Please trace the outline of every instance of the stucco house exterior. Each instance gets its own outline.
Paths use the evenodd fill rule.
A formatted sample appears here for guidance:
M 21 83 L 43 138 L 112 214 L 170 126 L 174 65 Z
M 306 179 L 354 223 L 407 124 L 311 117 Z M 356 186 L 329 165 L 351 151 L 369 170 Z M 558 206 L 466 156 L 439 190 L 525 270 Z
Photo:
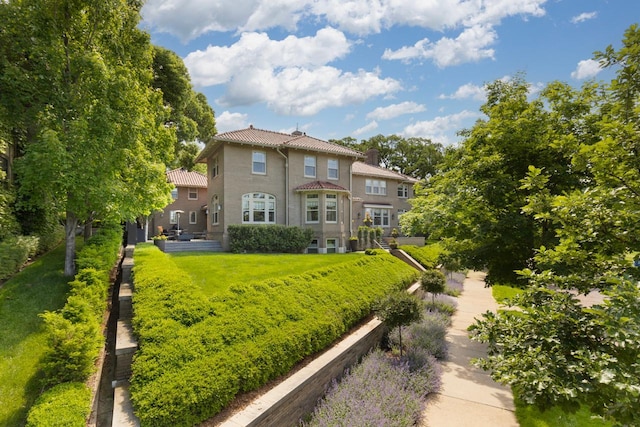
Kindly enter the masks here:
M 350 235 L 354 235 L 368 211 L 389 236 L 392 228 L 398 226 L 398 212 L 410 209 L 406 200 L 412 196 L 412 178 L 365 163 L 365 155 L 349 148 L 312 137 L 298 131 L 290 134 L 258 129 L 251 127 L 220 134 L 210 140 L 196 160 L 207 164 L 207 202 L 208 207 L 207 238 L 220 241 L 226 251 L 229 247 L 227 227 L 233 224 L 278 224 L 311 228 L 315 234 L 308 251 L 321 253 L 346 252 Z M 407 192 L 398 197 L 400 185 L 407 185 Z
M 200 173 L 187 171 L 183 169 L 176 169 L 167 172 L 167 180 L 174 185 L 172 192 L 173 202 L 166 206 L 163 211 L 154 213 L 151 217 L 150 230 L 151 235 L 158 235 L 158 227 L 167 232 L 178 229 L 183 233 L 198 234 L 204 238 L 207 230 L 207 177 Z

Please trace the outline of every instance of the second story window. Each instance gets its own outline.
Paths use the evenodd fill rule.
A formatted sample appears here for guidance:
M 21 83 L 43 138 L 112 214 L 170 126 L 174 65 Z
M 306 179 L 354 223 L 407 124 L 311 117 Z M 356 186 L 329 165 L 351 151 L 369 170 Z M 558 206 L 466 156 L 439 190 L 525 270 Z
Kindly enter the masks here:
M 314 156 L 305 156 L 304 159 L 304 176 L 307 177 L 315 178 L 316 176 L 316 157 Z
M 219 201 L 219 197 L 215 194 L 212 199 L 211 208 L 211 214 L 212 224 L 216 225 L 219 224 L 219 215 L 221 208 Z
M 367 179 L 365 185 L 365 194 L 382 195 L 387 195 L 386 188 L 386 181 L 382 180 Z
M 329 159 L 328 161 L 327 178 L 330 179 L 339 179 L 339 164 L 337 159 Z
M 257 174 L 266 174 L 266 152 L 262 151 L 253 151 L 252 158 L 252 173 Z
M 188 191 L 188 199 L 191 200 L 197 200 L 198 198 L 198 189 L 196 188 L 189 188 Z
M 398 186 L 398 190 L 397 194 L 399 198 L 408 198 L 409 196 L 409 188 L 407 184 L 401 184 L 399 185 Z
M 211 179 L 213 179 L 219 175 L 219 166 L 218 157 L 216 157 L 212 159 L 211 164 Z
M 173 200 L 177 200 L 178 198 L 178 189 L 179 188 L 175 187 L 171 190 L 171 196 Z

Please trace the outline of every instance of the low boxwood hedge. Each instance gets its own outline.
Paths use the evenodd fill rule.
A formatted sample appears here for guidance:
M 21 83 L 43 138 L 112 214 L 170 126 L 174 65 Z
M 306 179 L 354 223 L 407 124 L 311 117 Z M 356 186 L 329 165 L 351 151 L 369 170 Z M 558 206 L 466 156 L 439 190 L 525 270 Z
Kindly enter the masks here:
M 287 372 L 302 359 L 325 348 L 371 312 L 372 305 L 385 293 L 407 287 L 419 277 L 415 270 L 392 256 L 380 253 L 330 267 L 280 279 L 233 286 L 226 292 L 209 299 L 167 256 L 151 245 L 138 245 L 134 257 L 134 281 L 135 285 L 133 326 L 139 341 L 139 351 L 134 355 L 131 395 L 136 412 L 143 426 L 190 426 L 209 418 L 229 404 L 238 393 L 255 389 Z
M 82 427 L 86 426 L 86 420 L 90 413 L 91 390 L 83 383 L 79 382 L 67 382 L 54 387 L 42 394 L 31 409 L 27 419 L 26 427 L 41 427 L 45 426 L 50 427 Z
M 252 253 L 302 253 L 309 245 L 313 237 L 313 230 L 294 226 L 274 225 L 230 225 L 228 229 L 231 251 L 235 253 L 249 252 Z

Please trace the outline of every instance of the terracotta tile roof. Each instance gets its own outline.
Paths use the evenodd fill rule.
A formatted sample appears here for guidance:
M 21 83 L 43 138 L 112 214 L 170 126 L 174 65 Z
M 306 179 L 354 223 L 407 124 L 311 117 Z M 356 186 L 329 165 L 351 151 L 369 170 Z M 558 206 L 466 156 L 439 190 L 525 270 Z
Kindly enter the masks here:
M 311 191 L 326 190 L 342 192 L 348 192 L 348 190 L 341 186 L 329 182 L 321 181 L 313 181 L 299 186 L 295 188 L 295 191 Z
M 353 163 L 352 168 L 352 173 L 358 175 L 379 177 L 414 183 L 419 181 L 418 179 L 408 176 L 392 170 L 376 166 L 370 165 L 366 163 L 357 161 Z
M 183 169 L 176 169 L 167 172 L 167 180 L 172 183 L 177 187 L 207 188 L 207 177 L 201 173 L 195 172 L 190 172 Z
M 208 155 L 219 143 L 224 142 L 247 144 L 277 148 L 289 148 L 300 149 L 318 152 L 325 152 L 359 158 L 364 158 L 363 154 L 359 152 L 335 143 L 330 142 L 311 137 L 301 132 L 295 132 L 292 134 L 287 134 L 273 131 L 258 129 L 251 126 L 249 128 L 227 132 L 217 135 L 209 142 L 205 148 L 198 156 L 197 161 L 203 161 Z

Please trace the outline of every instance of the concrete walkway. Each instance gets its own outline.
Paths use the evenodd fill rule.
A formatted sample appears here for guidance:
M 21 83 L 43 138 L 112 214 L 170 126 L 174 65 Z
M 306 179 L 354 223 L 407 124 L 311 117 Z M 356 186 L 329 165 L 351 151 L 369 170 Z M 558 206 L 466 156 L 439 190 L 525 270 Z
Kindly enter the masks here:
M 515 427 L 519 425 L 514 414 L 513 396 L 509 388 L 494 382 L 486 372 L 470 364 L 470 359 L 486 355 L 486 345 L 468 339 L 467 327 L 488 310 L 495 311 L 499 308 L 491 293 L 491 288 L 485 288 L 484 273 L 470 272 L 464 282 L 462 294 L 458 298 L 457 310 L 452 319 L 452 325 L 449 329 L 447 339 L 449 343 L 449 358 L 443 365 L 442 387 L 440 392 L 434 395 L 426 405 L 422 427 Z

